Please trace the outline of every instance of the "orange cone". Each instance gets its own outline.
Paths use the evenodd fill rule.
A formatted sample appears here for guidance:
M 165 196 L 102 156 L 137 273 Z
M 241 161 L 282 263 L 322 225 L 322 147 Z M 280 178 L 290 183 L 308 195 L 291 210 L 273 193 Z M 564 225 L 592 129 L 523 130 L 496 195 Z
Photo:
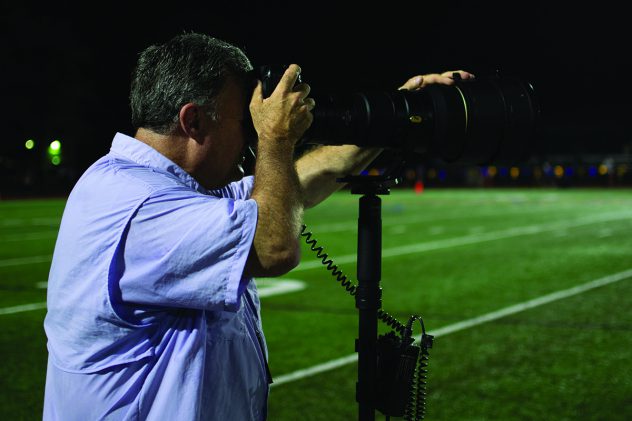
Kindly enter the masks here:
M 418 180 L 415 184 L 414 191 L 415 189 L 416 194 L 421 194 L 424 190 L 424 185 L 422 181 L 420 180 Z

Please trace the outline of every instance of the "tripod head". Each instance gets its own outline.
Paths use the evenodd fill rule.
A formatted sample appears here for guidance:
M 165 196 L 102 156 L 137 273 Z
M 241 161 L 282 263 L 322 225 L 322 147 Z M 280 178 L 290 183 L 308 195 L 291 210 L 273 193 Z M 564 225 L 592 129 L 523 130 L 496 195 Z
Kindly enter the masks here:
M 390 188 L 401 183 L 401 177 L 393 175 L 369 175 L 365 176 L 361 175 L 349 175 L 342 178 L 338 178 L 337 181 L 341 183 L 345 183 L 351 185 L 351 193 L 357 195 L 386 195 L 390 194 Z

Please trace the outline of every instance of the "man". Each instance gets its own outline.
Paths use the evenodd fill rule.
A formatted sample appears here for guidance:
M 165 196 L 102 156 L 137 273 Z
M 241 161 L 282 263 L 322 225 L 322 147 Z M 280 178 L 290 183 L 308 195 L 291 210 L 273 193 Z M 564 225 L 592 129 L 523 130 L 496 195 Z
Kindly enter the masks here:
M 335 181 L 338 176 L 359 172 L 377 157 L 380 151 L 352 146 L 321 147 L 293 162 L 295 144 L 311 123 L 314 104 L 306 84 L 295 84 L 301 68 L 291 64 L 269 98 L 262 98 L 261 82 L 249 93 L 247 73 L 253 68 L 241 50 L 227 43 L 202 34 L 180 34 L 163 45 L 151 46 L 141 53 L 133 78 L 130 96 L 135 137 L 116 133 L 110 152 L 92 165 L 78 181 L 67 201 L 51 266 L 48 287 L 48 311 L 45 322 L 49 353 L 44 409 L 44 420 L 264 420 L 270 376 L 259 314 L 259 302 L 253 276 L 280 276 L 299 264 L 299 229 L 304 208 L 316 205 L 341 186 Z M 247 105 L 258 139 L 255 177 L 244 177 L 241 170 L 248 118 Z M 452 83 L 447 74 L 412 78 L 402 88 L 416 89 L 429 82 Z

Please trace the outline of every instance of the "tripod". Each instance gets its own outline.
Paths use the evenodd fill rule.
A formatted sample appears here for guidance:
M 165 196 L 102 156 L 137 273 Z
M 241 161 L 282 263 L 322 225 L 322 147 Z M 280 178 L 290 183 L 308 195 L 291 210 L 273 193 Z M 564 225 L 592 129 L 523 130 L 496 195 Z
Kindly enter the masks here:
M 382 239 L 381 202 L 379 195 L 385 195 L 390 193 L 389 188 L 399 182 L 396 178 L 388 176 L 348 176 L 338 181 L 349 183 L 351 187 L 351 193 L 362 195 L 359 201 L 357 274 L 358 284 L 355 296 L 357 308 L 359 312 L 359 336 L 356 342 L 356 351 L 358 355 L 358 380 L 356 386 L 356 400 L 359 405 L 359 421 L 375 421 L 375 411 L 377 375 L 377 333 L 378 311 L 381 307 L 381 290 L 380 285 L 381 273 Z

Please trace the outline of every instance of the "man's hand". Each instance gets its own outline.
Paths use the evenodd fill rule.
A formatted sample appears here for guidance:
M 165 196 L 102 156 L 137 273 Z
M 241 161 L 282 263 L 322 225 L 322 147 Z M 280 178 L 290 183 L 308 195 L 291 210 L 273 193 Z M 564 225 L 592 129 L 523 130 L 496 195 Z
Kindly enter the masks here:
M 250 110 L 254 126 L 259 138 L 260 145 L 269 141 L 276 142 L 287 142 L 292 148 L 312 123 L 313 119 L 311 112 L 315 105 L 314 99 L 308 97 L 311 88 L 306 84 L 301 84 L 294 86 L 301 71 L 298 65 L 292 64 L 287 69 L 272 94 L 267 98 L 263 99 L 262 85 L 259 81 L 254 91 L 250 104 Z
M 436 73 L 415 76 L 406 81 L 403 85 L 398 88 L 412 91 L 420 90 L 431 84 L 439 84 L 450 85 L 454 84 L 453 73 L 459 73 L 462 79 L 466 80 L 475 78 L 474 74 L 461 70 L 455 70 L 453 71 L 447 71 L 440 74 Z

